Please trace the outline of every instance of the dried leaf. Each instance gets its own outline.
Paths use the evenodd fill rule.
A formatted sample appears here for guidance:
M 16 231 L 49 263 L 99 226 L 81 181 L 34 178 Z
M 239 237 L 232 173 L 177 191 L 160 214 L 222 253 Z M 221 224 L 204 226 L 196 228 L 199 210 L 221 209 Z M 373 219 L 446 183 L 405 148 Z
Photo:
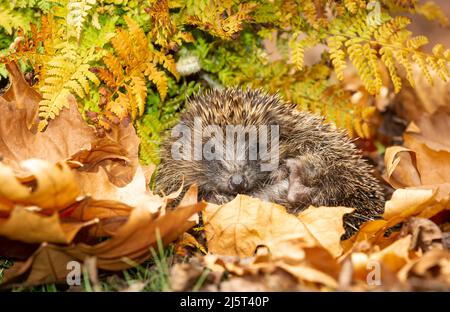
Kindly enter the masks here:
M 258 245 L 264 245 L 269 241 L 292 233 L 296 233 L 302 237 L 305 246 L 317 245 L 317 242 L 300 220 L 293 215 L 286 212 L 285 208 L 281 206 L 244 195 L 238 195 L 234 200 L 221 206 L 209 204 L 206 208 L 203 215 L 204 219 L 205 229 L 209 252 L 221 255 L 227 255 L 244 257 L 253 255 Z
M 99 220 L 91 220 L 93 221 L 79 222 L 61 223 L 57 213 L 50 216 L 42 215 L 36 212 L 30 211 L 23 207 L 18 206 L 12 211 L 10 216 L 6 219 L 0 218 L 0 235 L 4 236 L 10 239 L 30 243 L 50 242 L 55 243 L 61 243 L 65 244 L 70 243 L 81 228 L 91 225 Z
M 345 232 L 343 224 L 343 216 L 355 210 L 353 208 L 339 207 L 310 207 L 298 215 L 299 218 L 311 233 L 319 242 L 319 243 L 335 257 L 340 256 L 343 250 L 341 243 L 341 237 Z
M 80 190 L 75 178 L 74 174 L 66 164 L 60 163 L 54 165 L 46 161 L 38 159 L 30 159 L 20 163 L 21 168 L 25 169 L 29 177 L 26 184 L 21 182 L 10 167 L 3 165 L 0 161 L 0 178 L 3 182 L 0 186 L 0 197 L 15 203 L 25 205 L 34 205 L 44 209 L 59 210 L 65 208 L 75 202 Z
M 388 147 L 385 154 L 386 175 L 386 179 L 393 187 L 398 188 L 412 186 L 417 186 L 422 184 L 420 178 L 420 174 L 417 168 L 416 156 L 415 152 L 411 150 L 404 147 L 396 146 Z
M 418 250 L 420 249 L 425 252 L 431 249 L 436 248 L 443 249 L 442 242 L 442 233 L 439 227 L 435 223 L 430 220 L 424 218 L 412 217 L 403 225 L 400 235 L 401 237 L 406 235 L 411 234 L 412 238 L 410 249 L 414 250 Z
M 5 272 L 5 281 L 1 287 L 6 287 L 19 282 L 25 286 L 64 280 L 67 274 L 66 264 L 70 261 L 77 261 L 81 263 L 87 256 L 96 256 L 98 268 L 113 271 L 126 269 L 131 267 L 129 259 L 133 262 L 140 263 L 151 257 L 150 247 L 156 246 L 158 230 L 164 245 L 173 241 L 180 235 L 195 224 L 188 220 L 192 215 L 205 207 L 205 203 L 197 203 L 189 206 L 180 207 L 163 215 L 153 214 L 140 207 L 133 209 L 129 218 L 114 234 L 112 238 L 95 245 L 88 245 L 84 243 L 80 243 L 68 246 L 59 246 L 45 243 L 26 261 L 21 263 L 16 262 L 12 269 Z
M 76 102 L 72 100 L 68 109 L 63 109 L 59 117 L 52 122 L 48 127 L 45 132 L 33 132 L 26 127 L 27 110 L 17 108 L 18 103 L 11 103 L 6 105 L 0 101 L 0 116 L 2 116 L 2 121 L 0 124 L 0 155 L 2 155 L 4 164 L 12 167 L 16 174 L 23 172 L 19 165 L 21 161 L 33 158 L 45 159 L 50 162 L 55 163 L 63 160 L 78 152 L 81 149 L 89 147 L 91 142 L 96 139 L 93 128 L 89 127 L 83 119 L 78 111 Z M 31 103 L 37 107 L 38 102 Z

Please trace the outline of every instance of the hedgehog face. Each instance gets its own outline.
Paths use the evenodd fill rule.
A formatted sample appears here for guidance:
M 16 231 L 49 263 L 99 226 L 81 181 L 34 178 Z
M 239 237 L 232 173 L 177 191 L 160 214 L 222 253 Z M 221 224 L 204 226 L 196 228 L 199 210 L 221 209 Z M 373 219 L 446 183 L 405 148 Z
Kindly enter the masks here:
M 273 171 L 261 171 L 258 162 L 254 161 L 241 162 L 217 161 L 203 163 L 203 169 L 209 174 L 195 182 L 199 185 L 200 196 L 207 201 L 219 204 L 223 204 L 232 200 L 238 194 L 243 194 L 269 201 L 281 202 L 280 198 L 285 198 L 288 187 L 288 172 L 285 166 L 281 166 L 277 169 Z
M 172 166 L 165 170 L 184 177 L 185 184 L 198 184 L 200 196 L 212 202 L 222 203 L 232 199 L 238 194 L 254 195 L 263 193 L 263 189 L 279 181 L 279 163 L 282 151 L 279 151 L 280 129 L 280 123 L 274 111 L 262 103 L 261 99 L 257 97 L 248 97 L 244 94 L 232 94 L 220 99 L 211 94 L 193 101 L 181 121 L 172 131 L 170 149 L 166 147 L 166 152 L 171 151 L 170 157 L 167 153 L 164 159 L 174 159 L 173 149 L 174 143 L 178 147 L 189 147 L 181 161 L 172 162 Z M 279 102 L 277 97 L 266 97 L 266 103 L 272 105 Z
M 258 161 L 237 161 L 215 160 L 213 161 L 204 161 L 203 164 L 205 171 L 209 173 L 209 177 L 207 177 L 207 183 L 203 183 L 203 190 L 207 192 L 215 192 L 215 191 L 231 195 L 242 194 L 248 193 L 260 186 L 261 182 L 268 174 L 259 172 Z

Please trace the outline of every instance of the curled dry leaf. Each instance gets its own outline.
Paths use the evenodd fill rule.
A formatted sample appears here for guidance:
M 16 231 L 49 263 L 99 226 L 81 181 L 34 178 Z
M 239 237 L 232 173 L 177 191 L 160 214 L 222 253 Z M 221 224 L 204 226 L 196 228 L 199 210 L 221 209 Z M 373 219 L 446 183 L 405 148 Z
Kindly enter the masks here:
M 8 70 L 11 83 L 9 88 L 0 98 L 0 107 L 4 107 L 10 104 L 16 108 L 21 110 L 24 116 L 25 125 L 27 129 L 31 129 L 37 120 L 38 114 L 38 110 L 37 103 L 43 99 L 37 91 L 30 87 L 20 71 L 19 67 L 14 63 L 6 63 L 6 69 Z M 7 120 L 3 120 L 3 122 L 7 122 Z M 5 116 L 2 113 L 1 116 Z
M 139 206 L 146 206 L 149 211 L 154 212 L 163 204 L 163 200 L 161 197 L 154 195 L 147 190 L 148 181 L 143 168 L 139 166 L 136 170 L 133 178 L 130 183 L 123 187 L 118 187 L 110 181 L 107 174 L 101 166 L 97 172 L 76 172 L 76 179 L 81 188 L 81 193 L 99 200 L 113 200 L 121 202 L 134 207 Z
M 118 187 L 123 187 L 131 183 L 135 177 L 137 168 L 139 167 L 138 153 L 140 141 L 132 124 L 126 125 L 120 124 L 118 125 L 111 125 L 110 131 L 106 132 L 105 136 L 94 140 L 87 149 L 83 149 L 69 158 L 68 161 L 74 163 L 80 163 L 83 165 L 77 169 L 81 176 L 85 172 L 92 172 L 96 173 L 99 169 L 103 169 L 111 183 Z
M 4 236 L 10 239 L 30 243 L 50 242 L 66 244 L 71 242 L 75 236 L 82 228 L 95 223 L 99 221 L 95 219 L 83 222 L 61 222 L 59 217 L 56 213 L 49 216 L 44 215 L 28 210 L 24 207 L 16 206 L 7 219 L 0 218 L 0 235 Z
M 392 243 L 392 240 L 387 240 L 384 236 L 385 232 L 390 228 L 414 216 L 421 217 L 431 217 L 446 208 L 441 203 L 436 201 L 436 191 L 432 189 L 398 189 L 393 193 L 392 197 L 385 205 L 385 211 L 383 215 L 383 220 L 376 220 L 367 222 L 362 225 L 358 233 L 347 242 L 347 251 L 351 250 L 358 242 L 366 241 L 370 243 L 384 245 Z
M 21 168 L 27 173 L 27 177 L 23 183 L 19 177 L 17 177 L 11 167 L 6 166 L 0 162 L 0 179 L 2 182 L 0 185 L 0 198 L 11 203 L 29 206 L 34 205 L 43 209 L 58 210 L 65 208 L 74 203 L 80 192 L 79 186 L 75 179 L 75 176 L 69 166 L 63 163 L 52 164 L 46 161 L 38 159 L 30 159 L 20 163 Z
M 407 148 L 399 146 L 387 147 L 385 155 L 386 173 L 385 178 L 393 187 L 398 188 L 421 185 L 420 174 L 417 168 L 417 163 L 416 156 L 415 152 Z
M 26 286 L 64 280 L 67 274 L 66 264 L 73 260 L 81 262 L 88 256 L 95 256 L 97 260 L 97 267 L 106 270 L 122 270 L 132 267 L 134 263 L 141 263 L 151 257 L 150 248 L 156 245 L 159 232 L 162 242 L 166 244 L 173 241 L 182 233 L 190 228 L 195 224 L 188 219 L 194 214 L 200 211 L 205 207 L 206 203 L 196 203 L 188 206 L 180 206 L 173 210 L 161 215 L 157 213 L 151 213 L 146 209 L 138 207 L 132 210 L 130 215 L 126 222 L 115 231 L 110 239 L 94 245 L 79 243 L 68 246 L 61 246 L 44 243 L 26 262 L 16 262 L 12 268 L 5 272 L 5 280 L 2 286 L 6 287 L 16 283 L 20 283 Z M 196 188 L 192 187 L 189 192 L 196 192 Z
M 425 115 L 420 117 L 416 122 L 411 124 L 404 134 L 404 147 L 389 147 L 386 152 L 385 158 L 386 170 L 386 179 L 394 188 L 407 187 L 411 187 L 434 188 L 438 190 L 438 194 L 437 199 L 450 198 L 450 140 L 447 134 L 450 133 L 450 114 L 438 112 L 430 116 Z
M 442 232 L 438 226 L 432 221 L 424 218 L 412 217 L 404 224 L 401 231 L 400 236 L 405 236 L 408 234 L 412 234 L 412 240 L 410 248 L 413 250 L 421 250 L 425 252 L 432 249 L 437 248 L 443 249 L 442 242 L 443 237 Z
M 31 125 L 36 123 L 37 112 L 41 96 L 26 82 L 16 64 L 11 63 L 6 65 L 10 74 L 11 86 L 0 99 L 0 115 L 2 119 L 0 126 L 0 155 L 4 164 L 10 166 L 16 174 L 26 175 L 20 166 L 20 162 L 32 158 L 44 159 L 53 163 L 67 160 L 73 167 L 80 167 L 78 171 L 88 172 L 98 170 L 99 167 L 103 167 L 110 181 L 117 186 L 121 187 L 131 182 L 138 166 L 138 156 L 139 140 L 132 125 L 120 125 L 111 127 L 111 131 L 107 133 L 105 137 L 98 137 L 94 128 L 87 124 L 78 110 L 78 106 L 73 96 L 68 97 L 69 107 L 63 109 L 58 117 L 50 123 L 44 132 L 38 132 Z

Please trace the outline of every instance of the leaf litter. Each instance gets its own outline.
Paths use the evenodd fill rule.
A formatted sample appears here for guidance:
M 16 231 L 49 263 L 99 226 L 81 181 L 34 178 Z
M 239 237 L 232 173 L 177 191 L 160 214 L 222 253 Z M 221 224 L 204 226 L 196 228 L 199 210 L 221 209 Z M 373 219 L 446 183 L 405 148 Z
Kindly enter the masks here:
M 67 263 L 73 261 L 84 262 L 96 290 L 100 289 L 96 270 L 121 271 L 142 263 L 152 258 L 152 250 L 159 242 L 166 246 L 174 241 L 178 260 L 170 268 L 170 288 L 175 291 L 188 290 L 261 291 L 296 290 L 385 290 L 450 289 L 449 213 L 450 205 L 450 140 L 450 115 L 438 107 L 418 115 L 421 106 L 409 116 L 410 123 L 403 135 L 403 145 L 388 147 L 385 154 L 385 179 L 395 190 L 387 204 L 382 218 L 366 222 L 353 237 L 343 241 L 343 217 L 353 211 L 352 207 L 310 207 L 296 215 L 289 214 L 284 207 L 240 194 L 232 201 L 221 206 L 197 201 L 197 189 L 194 184 L 183 196 L 180 191 L 167 195 L 154 194 L 148 187 L 154 167 L 145 167 L 139 164 L 138 156 L 139 140 L 131 124 L 112 125 L 110 133 L 99 133 L 83 120 L 74 98 L 69 99 L 69 104 L 44 132 L 36 132 L 36 112 L 41 96 L 29 86 L 15 64 L 7 64 L 12 86 L 0 99 L 0 113 L 3 117 L 0 126 L 0 238 L 2 245 L 0 256 L 15 259 L 14 264 L 4 272 L 2 287 L 25 286 L 65 281 L 67 274 Z M 138 291 L 145 288 L 145 282 L 128 287 L 123 291 Z M 173 210 L 173 202 L 179 202 Z

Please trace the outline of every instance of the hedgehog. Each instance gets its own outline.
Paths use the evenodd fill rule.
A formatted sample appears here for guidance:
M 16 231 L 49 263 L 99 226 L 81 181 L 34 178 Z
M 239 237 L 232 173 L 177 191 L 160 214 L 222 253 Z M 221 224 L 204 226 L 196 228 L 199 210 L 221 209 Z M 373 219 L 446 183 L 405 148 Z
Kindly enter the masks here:
M 192 97 L 188 102 L 187 108 L 181 115 L 179 123 L 167 134 L 161 147 L 161 160 L 156 176 L 156 190 L 167 193 L 179 189 L 183 183 L 185 188 L 197 183 L 199 198 L 217 204 L 223 204 L 232 200 L 239 194 L 243 194 L 282 205 L 291 213 L 295 214 L 312 205 L 329 207 L 342 206 L 356 208 L 353 212 L 344 216 L 345 239 L 355 233 L 363 222 L 380 217 L 384 206 L 384 197 L 380 183 L 372 174 L 373 169 L 364 159 L 344 130 L 338 130 L 334 124 L 325 122 L 323 117 L 299 110 L 295 104 L 283 101 L 278 94 L 269 94 L 259 89 L 228 88 L 221 90 L 210 90 Z

